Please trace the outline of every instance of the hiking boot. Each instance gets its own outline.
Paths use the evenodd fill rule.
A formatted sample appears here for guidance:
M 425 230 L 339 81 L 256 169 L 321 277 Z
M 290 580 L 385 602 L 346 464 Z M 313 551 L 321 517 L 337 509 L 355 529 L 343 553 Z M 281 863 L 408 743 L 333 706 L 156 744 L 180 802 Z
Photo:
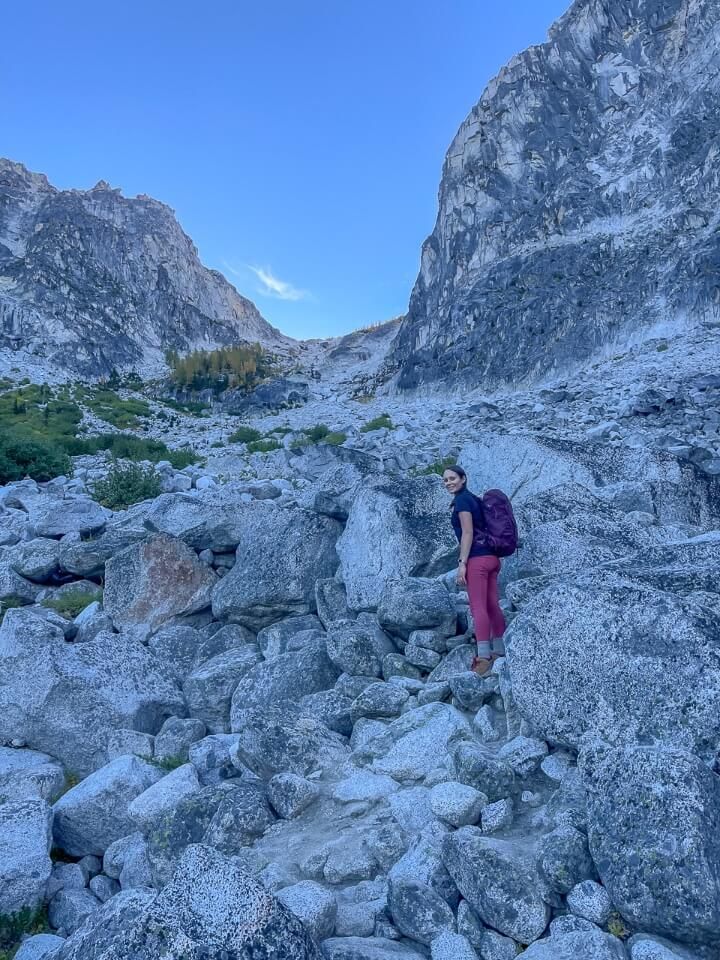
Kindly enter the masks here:
M 488 673 L 491 668 L 494 661 L 490 658 L 482 658 L 475 655 L 471 661 L 470 670 L 480 676 L 483 676 Z

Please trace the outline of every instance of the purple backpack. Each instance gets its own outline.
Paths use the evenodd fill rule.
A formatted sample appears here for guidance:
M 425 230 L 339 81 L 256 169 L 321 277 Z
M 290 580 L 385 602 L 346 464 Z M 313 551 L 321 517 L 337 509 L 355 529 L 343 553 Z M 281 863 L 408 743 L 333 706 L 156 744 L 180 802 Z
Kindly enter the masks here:
M 518 530 L 509 498 L 501 491 L 497 489 L 492 489 L 485 492 L 484 496 L 476 498 L 482 510 L 486 529 L 475 531 L 475 541 L 490 549 L 497 557 L 507 557 L 514 553 L 518 545 Z

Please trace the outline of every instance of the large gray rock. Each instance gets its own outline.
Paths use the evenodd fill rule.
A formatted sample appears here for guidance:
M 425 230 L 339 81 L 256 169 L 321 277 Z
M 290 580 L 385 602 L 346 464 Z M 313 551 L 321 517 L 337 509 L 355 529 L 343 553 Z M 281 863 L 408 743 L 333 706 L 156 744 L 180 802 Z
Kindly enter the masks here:
M 201 787 L 195 769 L 192 764 L 187 763 L 175 769 L 150 785 L 130 802 L 127 812 L 134 825 L 144 832 L 148 832 L 155 823 L 160 820 L 167 811 L 175 808 L 181 800 L 200 791 Z
M 335 544 L 342 528 L 337 521 L 304 510 L 276 507 L 264 501 L 255 503 L 237 550 L 235 565 L 213 590 L 213 613 L 217 619 L 228 619 L 256 630 L 288 615 L 312 613 L 315 608 L 315 580 L 333 576 L 337 566 Z
M 377 677 L 381 676 L 383 658 L 395 650 L 390 640 L 378 625 L 366 620 L 341 620 L 331 625 L 327 635 L 327 654 L 339 670 L 351 675 Z
M 266 798 L 265 785 L 257 781 L 236 784 L 221 801 L 214 813 L 203 836 L 203 842 L 227 855 L 238 855 L 264 832 L 276 820 Z
M 306 880 L 283 888 L 277 892 L 276 898 L 297 917 L 315 940 L 320 941 L 333 933 L 337 911 L 337 902 L 334 893 L 313 881 Z
M 460 742 L 453 753 L 453 760 L 458 781 L 481 791 L 492 801 L 503 799 L 513 792 L 515 785 L 515 776 L 512 768 L 487 748 L 475 742 Z
M 310 718 L 299 716 L 297 710 L 272 707 L 261 710 L 246 709 L 235 712 L 233 719 L 233 732 L 238 734 L 237 744 L 231 749 L 231 758 L 239 763 L 240 768 L 246 766 L 261 778 L 268 780 L 276 774 L 287 772 L 304 776 L 318 769 L 332 770 L 339 766 L 347 759 L 348 749 L 342 737 L 329 730 L 323 723 Z
M 101 905 L 99 900 L 87 889 L 64 889 L 57 893 L 50 902 L 48 906 L 48 919 L 51 926 L 55 929 L 65 930 L 70 936 L 83 925 L 86 920 L 94 915 Z
M 148 845 L 141 833 L 137 832 L 121 838 L 110 845 L 105 853 L 103 860 L 103 869 L 105 874 L 113 880 L 118 881 L 123 890 L 152 885 L 153 877 L 149 857 Z
M 422 780 L 441 766 L 443 759 L 448 758 L 457 742 L 471 737 L 469 724 L 463 715 L 452 706 L 442 703 L 430 703 L 425 706 L 410 710 L 388 725 L 384 730 L 355 752 L 354 757 L 357 762 L 370 765 L 374 772 L 385 774 L 402 781 L 415 781 Z
M 426 477 L 402 480 L 383 476 L 364 484 L 351 505 L 347 523 L 337 546 L 349 607 L 354 610 L 368 610 L 378 608 L 385 584 L 391 579 L 410 577 L 433 577 L 448 570 L 457 559 L 457 543 L 450 524 L 447 498 L 437 478 Z
M 58 538 L 70 533 L 78 533 L 82 535 L 92 534 L 102 529 L 113 513 L 87 497 L 77 497 L 51 501 L 32 516 L 32 526 L 36 537 Z
M 457 616 L 451 596 L 441 581 L 425 578 L 411 577 L 388 580 L 381 595 L 378 611 L 378 620 L 383 628 L 406 639 L 414 630 L 427 629 L 437 630 L 448 636 L 454 635 L 456 631 Z
M 555 891 L 563 895 L 568 894 L 573 887 L 581 881 L 594 878 L 595 870 L 590 855 L 586 836 L 569 824 L 563 824 L 542 837 L 538 845 L 536 864 L 539 874 L 550 886 Z
M 40 593 L 40 587 L 21 576 L 12 568 L 10 558 L 3 555 L 2 547 L 0 549 L 0 603 L 23 604 L 29 604 L 34 602 Z
M 0 802 L 0 915 L 13 914 L 25 908 L 34 910 L 42 903 L 52 868 L 50 853 L 52 841 L 52 811 L 46 802 L 38 797 Z
M 134 526 L 117 524 L 111 524 L 98 536 L 88 540 L 62 542 L 58 545 L 60 566 L 65 570 L 78 576 L 86 577 L 99 575 L 103 573 L 107 561 L 133 544 L 143 540 L 149 535 L 147 530 L 138 525 Z
M 190 713 L 194 716 L 203 720 L 211 732 L 218 733 L 227 732 L 230 719 L 231 704 L 233 693 L 241 679 L 251 672 L 260 660 L 260 653 L 253 643 L 233 648 L 206 661 L 191 672 L 183 684 L 183 689 Z
M 323 942 L 323 950 L 326 960 L 426 960 L 425 955 L 403 943 L 381 937 L 368 937 L 348 936 L 331 938 Z
M 321 626 L 320 620 L 314 613 L 302 616 L 292 617 L 279 621 L 261 629 L 257 635 L 257 643 L 265 660 L 270 660 L 286 652 L 289 646 L 293 646 L 293 639 L 299 634 L 312 630 L 319 630 Z
M 634 926 L 688 943 L 720 946 L 720 853 L 717 842 L 720 827 L 720 779 L 699 759 L 677 750 L 638 746 L 588 752 L 582 763 L 583 779 L 587 787 L 590 849 L 598 872 L 616 908 Z
M 15 960 L 42 960 L 64 944 L 64 939 L 52 934 L 38 934 L 30 937 L 22 943 L 18 951 L 15 955 Z
M 148 647 L 158 659 L 165 663 L 172 672 L 177 681 L 181 684 L 192 671 L 195 665 L 198 650 L 203 640 L 202 634 L 196 629 L 190 626 L 168 624 L 163 626 L 148 639 Z
M 709 610 L 665 593 L 608 575 L 553 585 L 527 604 L 506 633 L 507 659 L 514 698 L 521 712 L 545 738 L 577 749 L 587 740 L 599 736 L 612 743 L 655 740 L 709 754 L 720 740 L 720 665 L 716 653 L 716 639 L 720 631 L 720 619 Z
M 58 569 L 60 546 L 57 540 L 39 537 L 16 545 L 7 554 L 10 559 L 10 564 L 15 572 L 28 579 L 42 583 L 51 577 Z
M 134 756 L 121 756 L 97 770 L 63 795 L 54 805 L 53 835 L 56 846 L 72 856 L 102 855 L 111 843 L 135 830 L 133 819 L 128 809 L 133 800 L 162 778 L 162 772 L 157 767 Z
M 104 607 L 118 629 L 146 625 L 151 630 L 155 630 L 173 617 L 192 613 L 209 606 L 211 593 L 217 579 L 213 571 L 199 560 L 194 552 L 178 539 L 161 535 L 133 545 L 108 560 L 105 567 Z
M 141 901 L 132 913 L 109 921 L 108 909 L 112 901 L 99 913 L 97 922 L 89 928 L 86 924 L 81 936 L 70 939 L 58 953 L 56 960 L 128 960 L 157 960 L 158 956 L 204 958 L 218 960 L 229 955 L 240 960 L 320 960 L 320 952 L 298 919 L 234 862 L 206 846 L 193 845 L 186 850 L 172 879 L 152 901 Z
M 260 710 L 270 707 L 280 707 L 285 703 L 297 703 L 303 697 L 332 687 L 341 672 L 328 658 L 325 639 L 318 637 L 296 652 L 286 653 L 272 660 L 259 663 L 247 672 L 239 681 L 232 696 L 231 721 L 234 730 L 236 712 L 250 708 Z
M 62 790 L 65 782 L 65 775 L 61 765 L 46 754 L 34 750 L 16 749 L 0 746 L 0 796 L 8 798 L 39 797 L 52 802 Z
M 578 960 L 585 958 L 596 960 L 625 960 L 626 954 L 622 941 L 611 935 L 599 930 L 592 931 L 575 931 L 534 942 L 523 954 L 523 960 Z
M 429 945 L 438 934 L 445 930 L 453 931 L 456 927 L 453 913 L 449 906 L 432 887 L 413 881 L 396 880 L 390 883 L 388 904 L 394 923 L 403 934 L 421 943 Z
M 442 859 L 460 891 L 477 913 L 481 920 L 498 931 L 522 943 L 530 943 L 540 937 L 549 921 L 550 910 L 542 897 L 540 880 L 531 861 L 518 846 L 511 842 L 484 837 L 477 828 L 464 827 L 444 838 Z
M 239 495 L 230 489 L 214 488 L 202 493 L 167 493 L 155 498 L 143 521 L 148 530 L 178 538 L 196 550 L 212 549 L 219 552 L 233 551 L 246 535 L 248 527 L 252 522 L 253 504 L 246 504 L 239 500 Z
M 398 859 L 396 851 L 387 876 L 391 882 L 403 881 L 416 882 L 433 888 L 451 908 L 457 907 L 459 899 L 458 889 L 443 861 L 442 850 L 445 839 L 450 833 L 447 827 L 437 821 L 423 828 Z M 393 832 L 393 839 L 397 844 L 397 828 Z
M 80 644 L 65 644 L 60 630 L 22 610 L 9 610 L 0 627 L 0 738 L 22 738 L 33 748 L 45 751 L 60 760 L 77 775 L 84 776 L 105 763 L 109 736 L 114 729 L 125 728 L 155 732 L 169 715 L 185 715 L 185 705 L 182 695 L 165 669 L 140 643 L 119 635 L 100 634 L 95 640 Z

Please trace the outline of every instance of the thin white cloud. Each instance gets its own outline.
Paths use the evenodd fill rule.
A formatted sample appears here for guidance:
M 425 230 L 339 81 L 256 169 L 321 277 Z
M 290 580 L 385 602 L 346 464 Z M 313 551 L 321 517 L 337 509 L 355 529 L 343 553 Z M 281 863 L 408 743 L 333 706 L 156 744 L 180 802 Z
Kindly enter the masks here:
M 262 268 L 247 264 L 248 268 L 256 275 L 262 285 L 258 290 L 259 294 L 286 301 L 299 301 L 310 298 L 309 291 L 298 288 L 288 282 L 281 280 L 274 275 L 270 268 Z

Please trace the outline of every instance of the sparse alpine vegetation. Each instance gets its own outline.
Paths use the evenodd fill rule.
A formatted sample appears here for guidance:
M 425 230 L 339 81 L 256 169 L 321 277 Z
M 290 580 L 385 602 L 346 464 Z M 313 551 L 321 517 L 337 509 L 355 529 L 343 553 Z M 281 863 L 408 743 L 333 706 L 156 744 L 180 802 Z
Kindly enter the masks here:
M 125 509 L 133 504 L 159 496 L 162 490 L 161 478 L 153 466 L 144 467 L 135 463 L 114 463 L 106 476 L 93 484 L 91 492 L 93 496 L 101 505 L 114 510 Z

